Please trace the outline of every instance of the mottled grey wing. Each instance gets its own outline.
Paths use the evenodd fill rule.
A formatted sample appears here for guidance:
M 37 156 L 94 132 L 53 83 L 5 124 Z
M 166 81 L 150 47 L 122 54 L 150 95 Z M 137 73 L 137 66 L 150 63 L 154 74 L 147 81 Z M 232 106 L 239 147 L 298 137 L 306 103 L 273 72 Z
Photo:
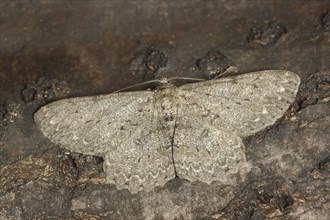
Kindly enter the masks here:
M 173 154 L 178 176 L 190 180 L 198 180 L 209 183 L 215 180 L 220 181 L 227 176 L 225 174 L 237 172 L 241 162 L 245 161 L 245 156 L 244 148 L 241 138 L 254 134 L 268 126 L 272 125 L 288 108 L 290 103 L 294 101 L 300 81 L 299 77 L 295 74 L 287 71 L 275 71 L 271 70 L 246 74 L 234 77 L 225 78 L 186 85 L 179 87 L 178 92 L 180 97 L 181 113 L 178 117 L 175 133 Z
M 292 72 L 279 70 L 267 70 L 245 74 L 234 77 L 230 77 L 198 83 L 185 85 L 179 88 L 180 94 L 183 99 L 188 101 L 184 108 L 191 108 L 201 117 L 214 126 L 223 130 L 234 131 L 241 137 L 245 137 L 253 134 L 275 123 L 278 118 L 282 117 L 284 113 L 295 99 L 300 82 L 300 78 Z
M 119 190 L 125 188 L 134 193 L 142 189 L 147 191 L 164 184 L 175 176 L 171 148 L 171 138 L 165 135 L 159 126 L 158 115 L 154 108 L 154 93 L 150 91 L 144 91 L 142 92 L 133 92 L 117 93 L 106 95 L 87 97 L 82 97 L 60 100 L 47 105 L 41 108 L 35 115 L 35 121 L 45 136 L 55 143 L 62 147 L 79 153 L 103 156 L 105 160 L 104 165 L 105 172 L 108 180 L 114 183 Z
M 230 131 L 215 127 L 198 114 L 192 109 L 187 107 L 183 107 L 184 114 L 181 115 L 179 120 L 178 120 L 173 143 L 173 154 L 176 173 L 179 177 L 192 181 L 200 180 L 209 184 L 213 181 L 221 181 L 226 179 L 230 174 L 237 173 L 241 162 L 245 162 L 245 155 L 244 146 L 240 137 Z

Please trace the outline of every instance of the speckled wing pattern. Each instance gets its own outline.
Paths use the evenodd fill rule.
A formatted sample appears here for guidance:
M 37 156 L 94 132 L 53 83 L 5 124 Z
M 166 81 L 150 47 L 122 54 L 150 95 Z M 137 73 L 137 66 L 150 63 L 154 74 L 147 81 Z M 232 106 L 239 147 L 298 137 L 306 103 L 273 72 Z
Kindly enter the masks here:
M 127 189 L 133 193 L 143 190 L 149 191 L 158 186 L 162 186 L 176 176 L 193 181 L 198 180 L 208 183 L 215 181 L 221 181 L 228 174 L 237 173 L 240 165 L 245 162 L 245 153 L 242 138 L 249 136 L 275 123 L 283 114 L 294 100 L 300 83 L 299 77 L 292 72 L 277 70 L 268 70 L 185 85 L 180 87 L 176 87 L 166 81 L 158 90 L 116 93 L 90 97 L 82 97 L 60 100 L 42 107 L 35 115 L 35 121 L 45 136 L 55 143 L 67 149 L 84 154 L 96 155 L 104 157 L 104 169 L 108 180 L 114 183 L 118 189 Z
M 240 163 L 245 160 L 244 146 L 241 139 L 251 135 L 275 123 L 277 119 L 283 116 L 283 114 L 294 100 L 300 83 L 300 78 L 292 72 L 276 70 L 270 70 L 250 73 L 237 76 L 185 85 L 178 88 L 178 93 L 181 98 L 181 110 L 182 114 L 177 121 L 177 126 L 175 132 L 173 149 L 174 161 L 178 176 L 192 181 L 199 180 L 208 183 L 215 181 L 221 181 L 229 173 L 234 173 L 238 170 Z
M 122 189 L 126 188 L 135 193 L 142 189 L 152 189 L 159 185 L 164 185 L 166 182 L 175 177 L 172 157 L 171 142 L 171 136 L 166 137 L 166 133 L 159 127 L 158 113 L 154 107 L 154 96 L 153 92 L 147 91 L 136 92 L 116 93 L 108 95 L 75 98 L 60 100 L 49 104 L 41 108 L 34 116 L 36 123 L 45 136 L 53 142 L 69 150 L 80 153 L 105 157 L 104 168 L 108 180 L 114 183 L 118 189 Z

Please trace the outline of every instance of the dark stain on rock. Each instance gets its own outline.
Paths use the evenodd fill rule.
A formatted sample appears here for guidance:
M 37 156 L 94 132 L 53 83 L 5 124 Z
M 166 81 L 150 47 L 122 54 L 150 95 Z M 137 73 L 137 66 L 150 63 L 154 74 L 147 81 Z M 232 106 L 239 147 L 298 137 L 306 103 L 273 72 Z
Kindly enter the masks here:
M 315 104 L 319 102 L 327 102 L 330 96 L 330 70 L 325 70 L 316 73 L 308 77 L 301 85 L 301 92 L 298 93 L 298 95 L 297 99 L 295 103 L 297 109 L 300 109 L 305 107 L 309 105 Z
M 206 79 L 210 79 L 218 77 L 225 73 L 230 67 L 233 67 L 233 62 L 229 60 L 230 59 L 218 50 L 214 50 L 216 51 L 211 51 L 209 52 L 203 57 L 197 60 L 195 67 Z
M 144 62 L 147 68 L 151 71 L 156 71 L 163 67 L 165 67 L 167 63 L 167 59 L 168 59 L 165 53 L 161 52 L 162 51 L 151 49 L 153 50 L 148 51 L 147 55 L 144 60 Z
M 271 46 L 277 43 L 279 40 L 287 31 L 286 27 L 282 24 L 282 23 L 273 21 L 271 22 L 265 23 L 261 25 L 255 25 L 251 28 L 250 33 L 248 37 L 248 42 L 254 42 L 260 44 L 264 46 Z
M 157 76 L 157 72 L 162 68 L 166 67 L 168 60 L 168 58 L 166 54 L 160 50 L 149 48 L 150 49 L 146 49 L 135 56 L 135 58 L 130 62 L 128 70 L 135 76 L 144 80 L 145 81 L 151 80 L 156 78 L 155 77 Z
M 278 208 L 282 211 L 286 210 L 286 209 L 294 204 L 294 201 L 292 197 L 289 193 L 285 192 L 286 193 L 282 193 L 278 195 L 276 195 L 275 200 L 275 202 Z
M 47 77 L 42 77 L 38 79 L 36 83 L 31 83 L 27 84 L 23 90 L 21 92 L 22 97 L 24 101 L 29 102 L 39 100 L 47 102 L 66 97 L 69 93 L 70 89 L 66 81 L 62 81 L 55 79 L 50 79 Z
M 330 31 L 330 13 L 328 9 L 326 12 L 325 10 L 324 14 L 323 12 L 320 19 L 321 21 L 321 26 L 322 26 L 324 30 L 329 31 Z

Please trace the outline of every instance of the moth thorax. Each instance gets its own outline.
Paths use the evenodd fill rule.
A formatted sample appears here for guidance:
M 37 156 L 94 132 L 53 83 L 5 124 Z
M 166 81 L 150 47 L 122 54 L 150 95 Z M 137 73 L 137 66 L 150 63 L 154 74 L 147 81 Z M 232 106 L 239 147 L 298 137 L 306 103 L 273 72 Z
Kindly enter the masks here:
M 162 84 L 158 91 L 156 93 L 156 98 L 158 101 L 158 110 L 159 114 L 163 119 L 163 121 L 168 122 L 175 121 L 175 119 L 177 112 L 176 106 L 177 98 L 176 88 L 174 85 L 167 83 L 163 84 Z
M 160 104 L 162 114 L 165 121 L 174 121 L 175 119 L 176 112 L 175 105 L 173 102 L 172 97 L 166 97 L 166 96 L 162 98 L 161 106 Z

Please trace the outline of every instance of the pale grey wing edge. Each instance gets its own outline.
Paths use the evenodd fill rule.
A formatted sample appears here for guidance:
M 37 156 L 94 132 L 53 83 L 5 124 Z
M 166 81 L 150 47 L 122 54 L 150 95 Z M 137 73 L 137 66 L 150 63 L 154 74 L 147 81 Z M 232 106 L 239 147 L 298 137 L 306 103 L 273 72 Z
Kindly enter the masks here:
M 229 77 L 192 84 L 185 85 L 178 88 L 180 95 L 186 100 L 188 100 L 193 109 L 215 127 L 224 128 L 230 131 L 235 131 L 239 136 L 244 137 L 251 135 L 275 123 L 277 119 L 282 117 L 284 113 L 295 99 L 300 83 L 300 78 L 296 74 L 289 71 L 279 70 L 268 70 L 264 71 L 254 72 L 233 77 Z
M 46 137 L 59 146 L 75 152 L 101 156 L 122 141 L 128 138 L 130 131 L 134 129 L 141 118 L 145 117 L 146 112 L 141 108 L 152 99 L 153 92 L 148 91 L 136 92 L 116 93 L 105 95 L 73 98 L 56 101 L 42 107 L 35 113 L 34 118 L 37 125 Z

